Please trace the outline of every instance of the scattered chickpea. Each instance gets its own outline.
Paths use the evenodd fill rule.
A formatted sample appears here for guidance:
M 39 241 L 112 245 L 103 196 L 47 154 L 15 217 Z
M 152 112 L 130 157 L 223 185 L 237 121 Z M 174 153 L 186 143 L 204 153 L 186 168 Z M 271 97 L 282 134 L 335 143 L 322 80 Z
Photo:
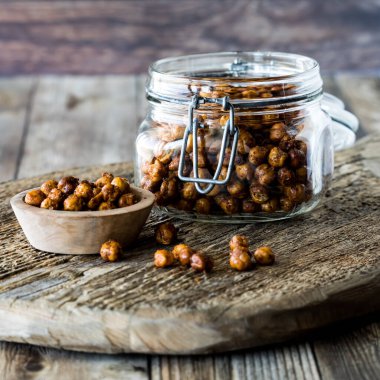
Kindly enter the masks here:
M 119 242 L 118 242 L 114 240 L 109 240 L 102 244 L 102 245 L 100 249 L 100 255 L 104 261 L 114 262 L 120 260 L 122 255 L 122 248 Z
M 212 261 L 203 254 L 199 252 L 196 252 L 191 256 L 190 263 L 192 269 L 198 272 L 203 272 L 203 271 L 207 272 L 211 271 L 212 267 Z
M 164 249 L 160 249 L 155 252 L 154 257 L 154 265 L 158 268 L 162 268 L 167 267 L 172 265 L 174 260 L 173 254 L 169 251 Z
M 232 268 L 239 271 L 244 271 L 249 269 L 252 267 L 252 263 L 251 258 L 248 252 L 243 251 L 239 250 L 239 252 L 233 252 L 230 256 L 230 261 L 229 259 L 230 267 Z
M 175 259 L 179 260 L 180 264 L 184 266 L 188 266 L 190 265 L 191 257 L 192 256 L 194 252 L 193 251 L 188 245 L 184 244 L 179 244 L 174 247 L 172 252 Z
M 231 239 L 229 243 L 230 250 L 232 251 L 236 248 L 240 247 L 244 247 L 248 249 L 249 244 L 248 239 L 245 235 L 234 235 Z
M 254 258 L 257 263 L 261 265 L 269 265 L 273 264 L 275 260 L 275 256 L 271 248 L 267 246 L 265 246 L 257 248 L 253 255 Z
M 47 197 L 51 191 L 52 190 L 58 187 L 58 182 L 54 180 L 47 180 L 49 181 L 45 181 L 41 186 L 40 189 Z
M 27 193 L 24 201 L 28 204 L 36 207 L 40 207 L 41 204 L 45 198 L 45 194 L 39 189 L 35 189 L 37 190 L 32 190 Z
M 169 245 L 175 241 L 177 237 L 177 231 L 175 227 L 172 223 L 168 222 L 166 222 L 157 226 L 156 230 L 155 231 L 155 236 L 156 242 L 160 244 Z

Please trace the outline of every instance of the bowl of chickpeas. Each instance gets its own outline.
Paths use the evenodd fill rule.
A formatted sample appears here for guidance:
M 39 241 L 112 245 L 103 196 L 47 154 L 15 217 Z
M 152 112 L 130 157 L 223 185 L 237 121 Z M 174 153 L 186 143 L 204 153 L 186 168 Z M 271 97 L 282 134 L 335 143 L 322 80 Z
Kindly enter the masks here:
M 66 176 L 57 181 L 53 179 L 44 182 L 40 187 L 24 191 L 14 196 L 10 202 L 19 223 L 30 244 L 35 248 L 46 252 L 66 254 L 96 254 L 103 242 L 112 239 L 117 240 L 123 248 L 131 244 L 136 240 L 144 225 L 149 215 L 154 202 L 154 195 L 148 191 L 131 185 L 126 178 L 113 176 L 109 173 L 104 173 L 96 181 L 80 180 L 73 176 Z

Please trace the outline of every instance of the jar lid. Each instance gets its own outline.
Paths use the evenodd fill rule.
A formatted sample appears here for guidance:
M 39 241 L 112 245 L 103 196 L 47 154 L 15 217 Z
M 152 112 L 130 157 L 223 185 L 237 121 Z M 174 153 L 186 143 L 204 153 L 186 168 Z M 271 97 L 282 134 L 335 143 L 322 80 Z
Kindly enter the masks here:
M 359 121 L 355 115 L 345 109 L 345 106 L 342 100 L 328 93 L 324 93 L 322 100 L 322 109 L 329 115 L 332 120 L 332 126 L 334 146 L 334 151 L 339 151 L 353 146 L 356 140 L 356 136 L 359 126 Z

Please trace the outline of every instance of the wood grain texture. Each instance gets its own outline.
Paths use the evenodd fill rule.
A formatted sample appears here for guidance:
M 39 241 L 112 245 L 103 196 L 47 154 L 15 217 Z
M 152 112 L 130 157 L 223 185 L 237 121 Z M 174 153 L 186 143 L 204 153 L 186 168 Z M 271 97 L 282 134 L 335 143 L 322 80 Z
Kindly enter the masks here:
M 241 227 L 222 225 L 217 228 L 188 222 L 177 222 L 180 232 L 180 239 L 197 249 L 207 252 L 215 260 L 215 270 L 209 275 L 199 275 L 177 268 L 170 270 L 154 270 L 152 263 L 152 252 L 157 248 L 152 239 L 153 228 L 162 218 L 153 216 L 133 249 L 127 252 L 125 261 L 105 266 L 98 257 L 64 257 L 35 251 L 27 244 L 9 208 L 9 197 L 24 188 L 31 187 L 42 181 L 41 177 L 1 184 L 2 201 L 0 206 L 3 223 L 0 232 L 3 237 L 1 261 L 0 327 L 8 320 L 13 320 L 12 326 L 0 329 L 2 339 L 46 345 L 84 351 L 186 353 L 222 351 L 270 343 L 304 335 L 316 327 L 380 309 L 380 300 L 374 296 L 379 293 L 380 263 L 379 245 L 380 241 L 380 184 L 379 157 L 380 136 L 364 141 L 354 149 L 340 153 L 337 158 L 336 173 L 333 192 L 317 210 L 305 217 L 285 222 Z M 278 252 L 278 265 L 238 274 L 228 269 L 228 255 L 226 249 L 229 238 L 236 232 L 247 233 L 253 246 L 269 244 Z M 120 163 L 106 168 L 116 173 L 125 174 L 126 166 Z M 100 168 L 85 172 L 86 176 L 94 177 Z
M 275 50 L 296 52 L 314 56 L 321 64 L 324 72 L 346 69 L 379 69 L 380 43 L 380 0 L 314 1 L 270 0 L 253 2 L 248 0 L 224 0 L 216 1 L 188 0 L 184 1 L 162 0 L 130 1 L 56 1 L 52 2 L 32 1 L 3 2 L 0 17 L 0 74 L 36 73 L 115 74 L 145 73 L 150 62 L 163 57 L 201 52 L 237 50 Z
M 25 141 L 24 153 L 21 159 L 18 176 L 25 177 L 49 171 L 68 168 L 80 165 L 93 165 L 132 160 L 134 153 L 134 143 L 137 130 L 137 116 L 135 112 L 136 98 L 136 79 L 131 76 L 122 77 L 118 76 L 92 78 L 88 77 L 81 78 L 77 77 L 43 77 L 38 82 L 31 110 L 28 134 Z
M 145 380 L 149 379 L 148 361 L 146 357 L 133 355 L 106 355 L 66 352 L 40 347 L 0 342 L 0 370 L 1 378 L 7 380 L 21 380 L 19 379 L 42 380 L 52 379 L 59 380 L 111 380 L 115 379 L 136 380 Z
M 33 92 L 35 82 L 34 78 L 19 77 L 15 79 L 4 78 L 0 80 L 0 182 L 17 177 L 17 166 L 22 154 L 23 141 L 27 131 L 28 120 L 30 108 L 30 104 Z

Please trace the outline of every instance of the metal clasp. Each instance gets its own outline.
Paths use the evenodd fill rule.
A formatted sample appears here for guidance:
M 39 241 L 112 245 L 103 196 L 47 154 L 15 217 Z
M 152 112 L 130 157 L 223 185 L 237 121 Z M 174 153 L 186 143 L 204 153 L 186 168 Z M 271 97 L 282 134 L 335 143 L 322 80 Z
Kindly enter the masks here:
M 195 183 L 195 187 L 200 194 L 207 194 L 217 185 L 225 185 L 230 179 L 236 154 L 239 132 L 238 128 L 235 127 L 234 122 L 234 107 L 230 102 L 228 96 L 221 98 L 208 98 L 202 97 L 196 94 L 192 98 L 192 100 L 189 106 L 189 121 L 184 134 L 181 151 L 178 172 L 178 176 L 182 181 Z M 204 104 L 207 103 L 214 103 L 221 104 L 224 111 L 229 110 L 229 119 L 224 128 L 218 163 L 214 175 L 212 179 L 203 178 L 199 178 L 198 161 L 198 128 L 204 128 L 204 126 L 200 124 L 198 119 L 194 117 L 194 109 L 198 109 L 200 104 Z M 189 136 L 192 133 L 193 143 L 193 172 L 194 177 L 188 177 L 184 176 L 185 157 Z M 218 179 L 221 172 L 226 151 L 229 142 L 230 136 L 233 136 L 230 159 L 228 166 L 226 177 L 221 180 Z M 208 184 L 205 188 L 201 188 L 200 184 Z

